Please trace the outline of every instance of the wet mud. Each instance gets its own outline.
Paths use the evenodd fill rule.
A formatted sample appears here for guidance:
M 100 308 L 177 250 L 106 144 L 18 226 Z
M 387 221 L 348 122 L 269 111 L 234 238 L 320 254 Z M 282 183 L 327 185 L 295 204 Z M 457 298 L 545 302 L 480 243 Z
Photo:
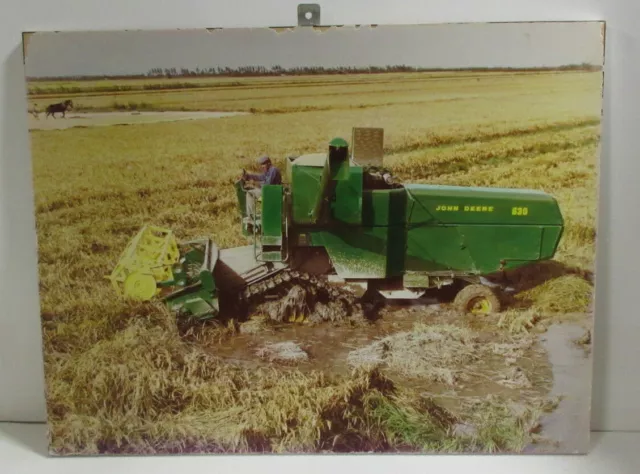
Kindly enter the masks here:
M 444 305 L 428 302 L 423 305 L 407 305 L 391 307 L 376 322 L 304 324 L 258 324 L 253 320 L 242 325 L 239 333 L 223 343 L 211 348 L 212 353 L 230 363 L 248 368 L 277 366 L 282 370 L 320 371 L 330 375 L 347 376 L 352 373 L 354 356 L 357 352 L 383 345 L 402 337 L 412 338 L 417 325 L 444 327 L 451 325 L 467 329 L 473 336 L 473 348 L 469 350 L 470 357 L 447 368 L 462 374 L 453 381 L 445 375 L 439 379 L 414 372 L 395 370 L 392 363 L 382 363 L 381 367 L 385 374 L 399 386 L 415 391 L 455 413 L 462 413 L 467 403 L 495 396 L 507 399 L 515 405 L 562 398 L 552 413 L 542 415 L 536 436 L 539 441 L 525 448 L 527 453 L 581 453 L 588 449 L 591 383 L 591 357 L 584 347 L 575 343 L 586 331 L 582 322 L 554 323 L 541 334 L 515 335 L 496 330 L 497 318 L 478 319 L 453 312 Z M 279 347 L 287 349 L 290 359 L 272 353 Z

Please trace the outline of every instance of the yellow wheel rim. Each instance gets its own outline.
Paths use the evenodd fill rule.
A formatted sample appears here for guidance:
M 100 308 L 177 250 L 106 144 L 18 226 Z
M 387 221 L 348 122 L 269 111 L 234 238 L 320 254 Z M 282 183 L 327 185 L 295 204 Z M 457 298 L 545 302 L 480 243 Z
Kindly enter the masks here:
M 138 300 L 146 301 L 152 299 L 156 293 L 156 282 L 153 276 L 148 274 L 144 274 L 139 272 L 134 272 L 127 277 L 124 283 L 124 293 L 126 297 Z
M 473 314 L 486 314 L 490 313 L 492 308 L 490 302 L 486 298 L 482 297 L 477 297 L 470 301 L 468 307 L 469 311 Z

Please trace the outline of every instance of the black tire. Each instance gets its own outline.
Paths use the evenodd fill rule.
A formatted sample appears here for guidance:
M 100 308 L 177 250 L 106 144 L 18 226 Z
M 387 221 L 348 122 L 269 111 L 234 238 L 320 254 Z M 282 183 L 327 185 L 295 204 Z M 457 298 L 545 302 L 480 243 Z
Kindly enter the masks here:
M 501 305 L 500 300 L 493 290 L 486 286 L 479 284 L 472 284 L 463 288 L 456 296 L 454 302 L 456 309 L 464 313 L 485 314 L 499 313 L 501 309 Z

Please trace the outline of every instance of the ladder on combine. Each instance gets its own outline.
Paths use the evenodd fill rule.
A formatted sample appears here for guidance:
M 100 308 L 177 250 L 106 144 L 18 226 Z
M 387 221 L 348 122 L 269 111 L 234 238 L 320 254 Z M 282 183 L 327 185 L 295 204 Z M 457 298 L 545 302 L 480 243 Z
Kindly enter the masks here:
M 260 207 L 260 215 L 248 216 L 253 224 L 253 235 L 254 255 L 257 262 L 286 262 L 289 256 L 287 243 L 288 237 L 288 223 L 285 202 L 286 198 L 283 185 L 264 185 L 262 189 L 262 195 Z

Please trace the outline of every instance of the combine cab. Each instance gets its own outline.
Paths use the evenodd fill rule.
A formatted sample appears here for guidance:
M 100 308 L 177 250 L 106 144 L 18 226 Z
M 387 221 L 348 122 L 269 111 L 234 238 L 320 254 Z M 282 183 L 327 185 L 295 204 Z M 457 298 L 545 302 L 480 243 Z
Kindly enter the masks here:
M 447 286 L 456 289 L 455 304 L 463 311 L 481 313 L 500 312 L 500 299 L 484 278 L 554 257 L 565 224 L 556 200 L 546 193 L 530 190 L 463 187 L 397 183 L 382 167 L 382 129 L 356 128 L 352 134 L 352 150 L 344 139 L 336 138 L 330 142 L 328 152 L 287 158 L 284 176 L 285 184 L 264 186 L 260 205 L 254 215 L 248 215 L 245 206 L 247 189 L 242 181 L 236 183 L 239 221 L 250 245 L 231 249 L 219 249 L 208 239 L 184 244 L 166 243 L 155 252 L 132 252 L 133 246 L 144 247 L 140 238 L 135 239 L 111 278 L 124 285 L 123 293 L 141 299 L 163 298 L 171 307 L 199 318 L 217 316 L 221 302 L 248 302 L 282 297 L 293 283 L 311 285 L 328 300 L 341 299 L 350 304 L 363 298 L 380 295 L 388 299 L 414 299 Z

